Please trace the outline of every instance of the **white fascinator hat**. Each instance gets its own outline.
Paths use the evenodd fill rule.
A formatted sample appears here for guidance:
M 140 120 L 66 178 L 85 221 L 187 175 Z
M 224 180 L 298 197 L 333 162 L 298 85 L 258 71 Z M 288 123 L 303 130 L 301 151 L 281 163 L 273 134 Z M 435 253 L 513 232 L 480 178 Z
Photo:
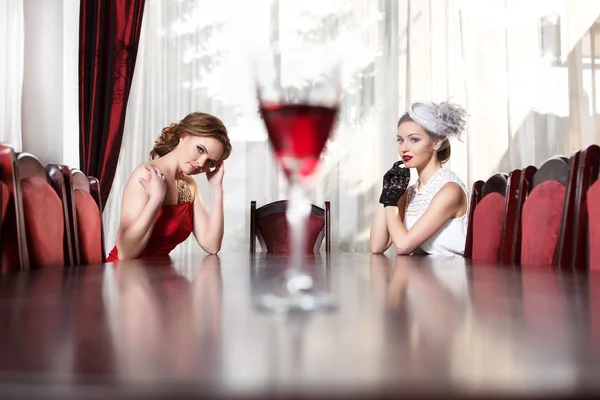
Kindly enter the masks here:
M 466 124 L 466 110 L 459 105 L 448 101 L 439 103 L 425 103 L 417 102 L 412 104 L 408 112 L 409 116 L 413 121 L 432 134 L 442 139 L 447 139 L 456 138 L 460 140 L 465 130 Z M 442 147 L 446 147 L 449 140 L 444 140 Z

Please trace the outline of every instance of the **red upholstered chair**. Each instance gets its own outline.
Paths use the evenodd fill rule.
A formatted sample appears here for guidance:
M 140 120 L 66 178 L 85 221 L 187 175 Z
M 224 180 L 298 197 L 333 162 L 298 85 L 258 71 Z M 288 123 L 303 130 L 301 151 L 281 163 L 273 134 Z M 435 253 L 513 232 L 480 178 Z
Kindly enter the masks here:
M 285 214 L 287 205 L 287 201 L 283 200 L 267 204 L 257 209 L 255 200 L 251 202 L 250 213 L 250 253 L 254 254 L 256 251 L 256 245 L 255 241 L 258 237 L 262 250 L 271 253 L 290 253 L 291 251 L 287 222 Z M 323 239 L 325 239 L 325 252 L 330 253 L 330 202 L 326 201 L 324 209 L 311 204 L 311 212 L 307 224 L 307 231 L 306 252 L 309 253 L 319 252 Z
M 11 147 L 0 144 L 0 180 L 3 188 L 2 203 L 5 204 L 0 234 L 1 266 L 1 270 L 2 274 L 28 268 L 29 263 L 27 245 L 24 229 L 22 201 L 21 200 L 21 189 L 16 166 L 16 156 L 14 151 Z
M 521 246 L 521 265 L 526 266 L 558 266 L 558 257 L 561 247 L 569 244 L 560 239 L 565 237 L 561 232 L 561 227 L 565 218 L 571 217 L 566 203 L 570 194 L 567 189 L 572 190 L 575 185 L 569 185 L 569 180 L 573 177 L 568 160 L 563 157 L 555 157 L 545 162 L 533 176 L 529 193 L 524 203 L 522 211 Z
M 25 231 L 29 256 L 29 268 L 63 267 L 65 263 L 64 241 L 65 225 L 62 199 L 57 194 L 52 185 L 52 181 L 49 176 L 45 167 L 39 159 L 30 153 L 23 152 L 17 155 L 17 167 L 21 188 Z
M 473 242 L 472 249 L 472 259 L 477 260 L 495 262 L 499 260 L 500 251 L 503 235 L 503 228 L 505 216 L 505 206 L 508 183 L 506 174 L 499 173 L 492 176 L 481 188 L 481 198 L 476 205 L 473 214 L 473 223 L 468 228 L 472 233 Z
M 77 245 L 79 252 L 80 265 L 100 264 L 105 260 L 102 232 L 102 226 L 101 211 L 92 194 L 89 178 L 82 171 L 75 169 L 71 169 L 72 199 L 71 204 L 74 204 L 75 212 L 74 224 L 77 235 Z
M 75 254 L 75 241 L 74 237 L 72 211 L 68 194 L 71 190 L 70 181 L 65 183 L 65 171 L 69 172 L 69 179 L 70 175 L 69 168 L 63 165 L 51 164 L 47 164 L 46 169 L 51 180 L 53 188 L 61 200 L 65 227 L 64 236 L 64 244 L 65 266 L 74 266 L 80 264 Z
M 508 175 L 500 173 L 493 176 L 486 182 L 476 183 L 473 187 L 472 197 L 470 205 L 470 218 L 467 236 L 467 242 L 465 250 L 465 257 L 481 261 L 496 262 L 500 261 L 505 264 L 512 264 L 514 256 L 514 242 L 516 238 L 516 229 L 520 207 L 519 198 L 519 190 L 523 170 L 514 170 Z M 479 196 L 477 202 L 474 201 L 473 195 Z M 466 252 L 470 246 L 470 253 Z

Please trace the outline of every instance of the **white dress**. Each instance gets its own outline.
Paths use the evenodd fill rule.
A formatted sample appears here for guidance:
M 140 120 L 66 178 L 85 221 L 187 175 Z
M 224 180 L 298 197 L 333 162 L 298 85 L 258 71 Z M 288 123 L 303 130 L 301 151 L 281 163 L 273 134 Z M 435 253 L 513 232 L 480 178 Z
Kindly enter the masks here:
M 462 188 L 469 204 L 468 192 L 464 184 L 456 174 L 442 166 L 420 190 L 417 189 L 418 182 L 412 185 L 407 189 L 406 198 L 406 205 L 404 217 L 404 224 L 409 231 L 419 218 L 424 214 L 434 197 L 443 186 L 445 184 L 449 182 L 455 182 Z M 420 246 L 419 250 L 428 254 L 434 255 L 453 256 L 463 256 L 466 238 L 468 223 L 468 215 L 469 211 L 467 206 L 467 212 L 462 216 L 458 218 L 448 220 L 439 231 L 438 231 Z

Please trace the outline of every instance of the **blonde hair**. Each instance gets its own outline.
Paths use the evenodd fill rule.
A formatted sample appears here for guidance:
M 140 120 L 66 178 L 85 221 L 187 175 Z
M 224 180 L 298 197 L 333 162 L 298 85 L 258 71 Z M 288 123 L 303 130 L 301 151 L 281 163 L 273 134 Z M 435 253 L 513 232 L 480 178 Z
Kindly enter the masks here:
M 222 121 L 218 118 L 210 114 L 198 112 L 193 112 L 188 115 L 178 123 L 173 123 L 167 127 L 163 128 L 162 133 L 155 142 L 154 146 L 150 154 L 150 159 L 161 157 L 169 153 L 179 144 L 181 136 L 185 134 L 202 137 L 210 137 L 219 141 L 223 146 L 223 154 L 220 160 L 226 160 L 232 151 L 232 147 L 229 139 L 227 130 Z

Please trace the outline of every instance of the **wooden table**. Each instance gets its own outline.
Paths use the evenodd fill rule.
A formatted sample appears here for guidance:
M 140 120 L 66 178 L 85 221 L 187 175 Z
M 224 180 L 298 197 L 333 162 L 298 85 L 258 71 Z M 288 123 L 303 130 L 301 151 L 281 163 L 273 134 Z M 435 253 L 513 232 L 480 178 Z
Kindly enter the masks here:
M 41 395 L 47 398 L 105 398 L 119 396 L 135 398 L 176 397 L 286 397 L 290 396 L 365 397 L 375 395 L 465 396 L 490 397 L 502 396 L 543 397 L 551 395 L 584 395 L 600 392 L 600 335 L 599 312 L 600 274 L 539 269 L 524 270 L 469 263 L 462 259 L 435 257 L 397 257 L 352 253 L 333 253 L 330 257 L 318 256 L 306 260 L 319 283 L 336 297 L 335 311 L 276 315 L 255 309 L 253 301 L 287 262 L 287 258 L 235 254 L 216 256 L 192 256 L 187 260 L 150 259 L 60 270 L 34 271 L 0 277 L 0 398 Z

